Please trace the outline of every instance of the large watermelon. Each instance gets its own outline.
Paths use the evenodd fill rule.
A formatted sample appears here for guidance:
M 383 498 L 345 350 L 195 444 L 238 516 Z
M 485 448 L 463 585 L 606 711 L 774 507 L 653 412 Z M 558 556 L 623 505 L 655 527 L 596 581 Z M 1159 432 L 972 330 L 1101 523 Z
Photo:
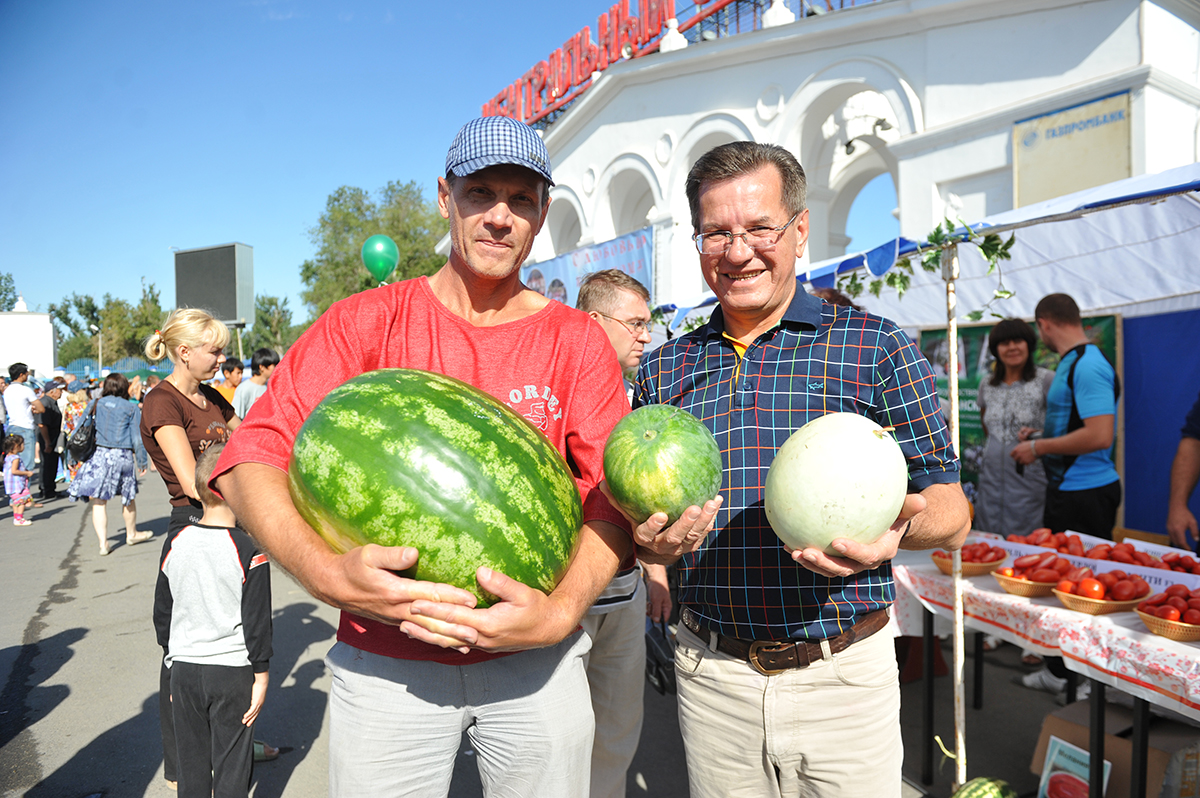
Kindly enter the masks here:
M 723 474 L 721 452 L 710 431 L 690 413 L 678 407 L 666 404 L 643 406 L 620 420 L 610 434 L 605 446 L 604 465 L 606 481 L 614 499 L 625 512 L 640 523 L 656 512 L 665 512 L 672 524 L 689 506 L 700 505 L 716 496 L 721 487 Z
M 383 369 L 355 376 L 330 392 L 311 413 L 296 437 L 289 469 L 289 489 L 298 512 L 339 553 L 367 543 L 412 546 L 421 552 L 413 578 L 453 584 L 476 593 L 482 607 L 495 600 L 478 586 L 475 569 L 482 564 L 548 593 L 557 583 L 574 548 L 583 515 L 577 485 L 562 456 L 533 426 L 495 398 L 465 383 L 443 375 L 408 369 Z

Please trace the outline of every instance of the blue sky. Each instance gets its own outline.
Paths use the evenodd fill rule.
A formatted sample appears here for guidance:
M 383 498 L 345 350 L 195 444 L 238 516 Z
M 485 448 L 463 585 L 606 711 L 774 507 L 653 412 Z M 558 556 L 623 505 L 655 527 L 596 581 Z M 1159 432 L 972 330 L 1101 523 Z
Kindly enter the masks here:
M 417 180 L 431 197 L 452 135 L 492 96 L 611 5 L 611 0 L 570 3 L 460 0 L 438 3 L 277 0 L 135 1 L 0 0 L 0 271 L 12 273 L 31 310 L 39 310 L 73 292 L 137 300 L 143 278 L 159 287 L 165 307 L 175 304 L 172 246 L 185 249 L 239 241 L 254 246 L 255 292 L 286 297 L 297 321 L 308 316 L 300 301 L 299 265 L 314 253 L 306 231 L 316 222 L 330 193 L 343 184 L 375 191 L 390 180 Z M 894 236 L 894 192 L 886 179 L 883 192 L 867 189 L 852 212 L 849 231 L 856 249 Z

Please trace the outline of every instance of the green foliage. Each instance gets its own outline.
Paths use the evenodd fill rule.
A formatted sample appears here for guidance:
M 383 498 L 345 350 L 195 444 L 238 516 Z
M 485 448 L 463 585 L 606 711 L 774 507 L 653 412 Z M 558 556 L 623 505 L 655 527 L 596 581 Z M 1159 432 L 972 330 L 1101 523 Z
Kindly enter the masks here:
M 15 282 L 11 274 L 7 272 L 0 272 L 0 312 L 12 311 L 18 297 L 15 286 Z
M 302 328 L 292 324 L 292 312 L 288 306 L 288 299 L 271 296 L 256 296 L 255 305 L 255 318 L 253 326 L 243 341 L 245 355 L 248 359 L 256 349 L 269 348 L 281 355 L 294 343 Z
M 104 366 L 128 356 L 144 357 L 143 349 L 144 341 L 161 323 L 165 316 L 157 287 L 143 279 L 141 296 L 136 305 L 107 293 L 99 304 L 93 296 L 74 293 L 58 303 L 51 303 L 48 308 L 60 343 L 57 356 L 60 363 L 68 363 L 80 357 L 99 358 L 99 336 L 91 330 L 91 325 L 98 327 L 103 337 Z
M 926 247 L 919 247 L 915 254 L 925 272 L 940 272 L 944 255 L 952 248 L 965 243 L 974 244 L 988 263 L 987 274 L 998 274 L 998 284 L 992 297 L 983 308 L 966 313 L 966 318 L 972 321 L 980 321 L 986 313 L 998 318 L 1004 317 L 991 309 L 994 302 L 1012 297 L 1016 294 L 1004 287 L 1001 262 L 1011 259 L 1011 249 L 1015 241 L 1015 234 L 1004 240 L 997 234 L 981 235 L 960 219 L 957 225 L 949 219 L 945 219 L 927 235 Z M 909 289 L 913 273 L 912 256 L 897 260 L 893 267 L 882 277 L 865 284 L 861 281 L 857 270 L 838 278 L 838 289 L 851 298 L 858 298 L 864 290 L 879 298 L 885 287 L 895 290 L 899 299 Z M 957 232 L 961 226 L 964 232 Z
M 307 287 L 300 295 L 314 320 L 334 302 L 378 285 L 361 263 L 361 246 L 369 236 L 381 233 L 393 238 L 399 251 L 399 262 L 390 282 L 431 274 L 445 262 L 433 248 L 448 229 L 448 224 L 441 216 L 434 202 L 426 202 L 416 181 L 402 183 L 391 181 L 381 190 L 377 201 L 361 188 L 343 186 L 328 197 L 326 207 L 317 224 L 307 232 L 318 252 L 300 266 L 301 279 Z

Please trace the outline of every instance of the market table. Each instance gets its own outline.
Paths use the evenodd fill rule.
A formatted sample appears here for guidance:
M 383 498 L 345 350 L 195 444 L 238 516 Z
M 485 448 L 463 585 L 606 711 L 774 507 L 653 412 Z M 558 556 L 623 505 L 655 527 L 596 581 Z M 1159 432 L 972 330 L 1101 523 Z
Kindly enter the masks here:
M 1070 671 L 1092 679 L 1091 750 L 1103 752 L 1104 685 L 1113 686 L 1134 697 L 1132 797 L 1144 796 L 1149 703 L 1165 707 L 1200 722 L 1200 644 L 1179 643 L 1148 632 L 1134 612 L 1092 616 L 1065 609 L 1054 596 L 1031 599 L 1005 593 L 991 575 L 965 579 L 963 594 L 964 620 L 970 626 L 1046 656 L 1061 656 Z M 929 613 L 953 617 L 953 579 L 941 573 L 924 552 L 922 558 L 907 556 L 892 562 L 897 596 L 893 616 L 900 635 L 926 637 L 926 651 L 932 648 L 933 627 Z M 979 685 L 981 646 L 976 646 L 976 690 Z M 1101 764 L 1095 765 L 1092 776 L 1099 777 Z M 928 766 L 932 771 L 932 749 L 928 750 Z M 1100 795 L 1096 782 L 1092 794 Z

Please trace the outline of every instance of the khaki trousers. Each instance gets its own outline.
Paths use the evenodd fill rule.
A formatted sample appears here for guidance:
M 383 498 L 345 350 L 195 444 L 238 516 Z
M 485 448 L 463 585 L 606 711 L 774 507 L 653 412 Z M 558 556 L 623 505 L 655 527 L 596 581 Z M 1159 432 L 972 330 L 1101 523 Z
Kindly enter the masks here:
M 903 751 L 899 718 L 900 696 L 893 638 L 883 630 L 830 658 L 773 676 L 762 675 L 747 663 L 719 652 L 680 625 L 676 655 L 680 724 L 685 745 L 691 798 L 900 798 Z

